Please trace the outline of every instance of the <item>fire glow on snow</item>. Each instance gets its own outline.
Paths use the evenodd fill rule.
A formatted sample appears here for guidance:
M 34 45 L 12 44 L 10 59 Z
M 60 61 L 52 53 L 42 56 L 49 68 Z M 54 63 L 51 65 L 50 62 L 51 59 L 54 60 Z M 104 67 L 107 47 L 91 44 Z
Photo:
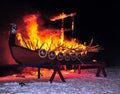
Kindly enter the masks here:
M 120 67 L 108 67 L 110 68 L 106 68 L 106 69 L 108 76 L 106 78 L 101 76 L 102 77 L 95 77 L 95 75 L 96 69 L 83 69 L 81 73 L 81 74 L 76 73 L 78 72 L 68 74 L 64 74 L 65 80 L 66 78 L 66 83 L 64 83 L 58 80 L 58 77 L 56 77 L 52 84 L 50 83 L 47 78 L 43 80 L 42 78 L 45 76 L 41 77 L 41 79 L 37 80 L 37 77 L 36 79 L 26 78 L 21 78 L 17 77 L 15 78 L 10 76 L 5 77 L 1 77 L 0 80 L 0 94 L 119 94 L 120 90 Z M 12 79 L 14 80 L 14 82 L 9 80 Z M 72 75 L 72 78 L 68 76 L 71 75 Z M 15 80 L 16 79 L 16 82 Z

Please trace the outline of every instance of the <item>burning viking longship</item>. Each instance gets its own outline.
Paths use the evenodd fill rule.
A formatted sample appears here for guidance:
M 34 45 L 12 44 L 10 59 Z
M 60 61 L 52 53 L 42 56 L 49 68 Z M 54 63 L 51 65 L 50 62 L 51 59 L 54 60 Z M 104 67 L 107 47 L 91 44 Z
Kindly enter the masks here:
M 36 67 L 38 68 L 38 78 L 40 78 L 40 68 L 52 68 L 54 71 L 50 79 L 50 82 L 52 82 L 55 76 L 55 75 L 57 71 L 62 81 L 65 82 L 64 77 L 63 77 L 61 72 L 60 71 L 61 66 L 66 65 L 64 66 L 73 65 L 77 65 L 78 69 L 78 73 L 80 73 L 80 66 L 89 65 L 91 66 L 92 65 L 90 64 L 99 66 L 97 71 L 96 76 L 99 76 L 101 69 L 105 77 L 106 75 L 106 73 L 103 65 L 98 65 L 100 63 L 95 59 L 93 59 L 93 57 L 94 53 L 98 53 L 101 48 L 99 45 L 92 46 L 93 39 L 91 40 L 89 45 L 83 44 L 82 44 L 79 42 L 74 38 L 73 38 L 70 40 L 65 39 L 64 34 L 64 32 L 66 32 L 64 28 L 64 18 L 71 17 L 72 17 L 72 24 L 71 29 L 67 29 L 70 30 L 72 30 L 72 33 L 74 33 L 74 17 L 76 14 L 77 13 L 72 13 L 67 15 L 63 13 L 58 16 L 56 16 L 50 19 L 50 21 L 62 20 L 62 26 L 60 30 L 44 28 L 40 29 L 40 27 L 38 30 L 38 26 L 39 26 L 37 22 L 38 14 L 34 14 L 28 15 L 24 17 L 24 23 L 25 23 L 22 28 L 16 26 L 16 24 L 12 23 L 11 24 L 9 40 L 9 46 L 12 56 L 16 62 L 19 66 L 23 65 L 27 66 Z
M 69 17 L 73 17 L 77 14 L 76 13 L 72 13 L 68 15 L 67 15 L 63 13 L 61 15 L 56 17 L 57 18 L 52 18 L 51 21 L 53 21 L 57 20 L 62 19 L 62 27 L 59 34 L 56 36 L 60 35 L 59 39 L 58 41 L 58 37 L 54 37 L 53 35 L 49 34 L 50 38 L 47 35 L 47 40 L 50 40 L 46 43 L 46 41 L 42 43 L 40 39 L 42 39 L 40 35 L 42 34 L 40 32 L 36 32 L 32 33 L 33 31 L 37 31 L 37 27 L 36 22 L 35 22 L 37 18 L 36 15 L 33 14 L 29 17 L 27 16 L 24 21 L 27 24 L 26 29 L 29 29 L 25 31 L 29 32 L 28 33 L 28 36 L 30 33 L 32 37 L 32 34 L 36 33 L 35 37 L 30 38 L 30 35 L 29 38 L 29 42 L 28 39 L 25 40 L 20 33 L 16 33 L 16 24 L 12 23 L 11 26 L 9 42 L 10 50 L 13 57 L 17 63 L 22 64 L 33 64 L 50 63 L 60 63 L 60 64 L 68 62 L 73 64 L 77 62 L 80 63 L 85 63 L 81 61 L 82 59 L 81 57 L 87 56 L 89 52 L 97 52 L 101 49 L 100 48 L 97 44 L 97 46 L 91 46 L 93 40 L 91 40 L 90 45 L 87 46 L 83 44 L 76 42 L 75 38 L 70 41 L 64 39 L 64 27 L 63 29 L 64 21 L 63 23 L 64 18 Z M 17 35 L 17 38 L 20 42 L 20 46 L 16 45 L 15 41 Z M 74 23 L 73 21 L 72 23 L 72 29 L 70 30 L 74 30 Z M 33 44 L 34 41 L 32 40 L 36 39 L 36 44 Z M 45 43 L 48 45 L 45 48 Z M 56 42 L 53 42 L 57 40 L 57 44 Z M 74 19 L 72 20 L 74 21 Z M 18 31 L 20 31 L 19 29 Z M 36 38 L 37 36 L 37 40 Z M 45 38 L 44 39 L 45 41 Z M 32 45 L 29 45 L 30 44 Z

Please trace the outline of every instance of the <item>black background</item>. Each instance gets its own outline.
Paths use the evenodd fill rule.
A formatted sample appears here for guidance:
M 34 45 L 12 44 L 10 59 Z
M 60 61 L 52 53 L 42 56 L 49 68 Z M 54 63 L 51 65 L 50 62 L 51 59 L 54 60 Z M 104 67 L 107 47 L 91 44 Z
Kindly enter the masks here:
M 70 14 L 68 13 L 76 12 L 77 14 L 75 17 L 75 31 L 74 36 L 84 42 L 84 41 L 88 43 L 89 43 L 92 37 L 94 40 L 94 44 L 98 44 L 102 47 L 104 48 L 105 57 L 107 65 L 120 65 L 120 42 L 120 33 L 119 35 L 120 29 L 120 3 L 115 1 L 111 1 L 87 0 L 22 0 L 3 0 L 5 1 L 0 1 L 0 32 L 4 32 L 9 27 L 9 23 L 13 22 L 17 23 L 15 22 L 19 21 L 25 14 L 35 12 L 41 12 L 43 17 L 48 17 L 58 13 L 64 12 Z

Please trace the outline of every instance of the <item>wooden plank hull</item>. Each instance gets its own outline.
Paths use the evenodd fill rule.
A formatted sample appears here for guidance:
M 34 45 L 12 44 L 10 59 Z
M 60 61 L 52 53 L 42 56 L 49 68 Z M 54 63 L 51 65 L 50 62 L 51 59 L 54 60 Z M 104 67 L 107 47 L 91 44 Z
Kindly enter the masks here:
M 13 46 L 12 45 L 11 50 L 12 55 L 17 62 L 17 63 L 22 64 L 34 64 L 47 63 L 52 63 L 56 61 L 50 59 L 47 57 L 42 58 L 39 56 L 37 51 L 34 51 L 30 50 L 17 46 Z

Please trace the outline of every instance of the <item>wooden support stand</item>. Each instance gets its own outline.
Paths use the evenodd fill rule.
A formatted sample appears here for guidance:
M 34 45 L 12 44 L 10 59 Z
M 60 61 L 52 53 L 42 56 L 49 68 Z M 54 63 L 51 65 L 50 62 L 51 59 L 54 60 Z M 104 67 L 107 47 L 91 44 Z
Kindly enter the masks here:
M 107 78 L 107 74 L 105 70 L 105 65 L 103 64 L 78 64 L 78 74 L 82 73 L 81 72 L 81 67 L 83 66 L 87 66 L 85 67 L 89 66 L 93 67 L 97 67 L 97 69 L 96 76 L 99 77 L 102 70 L 102 73 L 105 78 L 106 76 Z
M 107 77 L 107 75 L 104 67 L 99 67 L 97 70 L 96 76 L 99 77 L 102 70 L 102 72 L 103 76 L 106 77 Z
M 38 67 L 38 79 L 40 79 L 40 73 L 41 75 L 40 71 L 40 67 Z
M 64 82 L 66 82 L 61 72 L 60 67 L 61 66 L 56 66 L 58 67 L 54 67 L 53 70 L 54 70 L 50 78 L 50 83 L 52 83 L 55 77 L 56 73 L 58 73 L 60 77 L 60 79 Z M 38 65 L 38 79 L 40 79 L 40 75 L 42 75 L 40 72 L 40 67 Z
M 59 66 L 55 68 L 54 67 L 54 71 L 50 79 L 50 82 L 51 84 L 57 72 L 59 74 L 60 78 L 63 82 L 66 82 L 60 70 L 60 66 Z

